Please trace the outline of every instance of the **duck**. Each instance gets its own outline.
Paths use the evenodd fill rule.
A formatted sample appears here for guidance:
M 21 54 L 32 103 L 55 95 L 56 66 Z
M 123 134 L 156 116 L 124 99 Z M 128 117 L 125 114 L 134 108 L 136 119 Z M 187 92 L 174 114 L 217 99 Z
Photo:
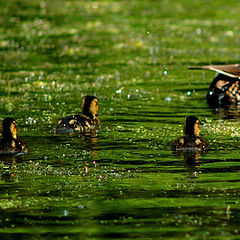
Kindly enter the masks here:
M 85 132 L 89 132 L 94 129 L 98 128 L 100 124 L 100 121 L 98 117 L 98 103 L 99 101 L 97 97 L 88 95 L 83 98 L 82 107 L 82 115 L 72 115 L 62 118 L 58 123 L 55 130 L 55 133 L 70 133 L 75 132 L 75 131 L 84 133 Z
M 172 143 L 172 147 L 171 147 L 173 151 L 192 151 L 190 150 L 199 151 L 205 151 L 209 149 L 209 145 L 206 140 L 202 137 L 198 136 L 200 135 L 200 123 L 199 119 L 195 116 L 189 116 L 185 119 L 184 124 L 184 136 L 180 137 L 175 141 Z
M 17 137 L 17 127 L 15 119 L 11 118 L 4 118 L 1 125 L 2 131 L 2 136 L 3 138 L 1 143 L 0 144 L 0 154 L 12 154 L 23 153 L 27 153 L 28 151 L 26 144 L 23 144 L 21 140 Z
M 224 107 L 228 106 L 232 104 L 239 104 L 240 102 L 240 64 L 233 64 L 229 65 L 211 65 L 196 67 L 191 67 L 188 69 L 198 69 L 215 71 L 217 74 L 210 85 L 206 96 L 208 104 L 213 107 Z

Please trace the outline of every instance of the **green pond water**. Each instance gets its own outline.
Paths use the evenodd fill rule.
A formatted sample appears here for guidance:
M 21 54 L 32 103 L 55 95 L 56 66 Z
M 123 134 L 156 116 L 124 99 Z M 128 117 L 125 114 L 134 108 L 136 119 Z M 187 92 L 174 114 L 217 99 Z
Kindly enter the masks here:
M 0 2 L 0 118 L 13 117 L 17 120 L 20 138 L 28 145 L 29 153 L 25 155 L 0 157 L 0 239 L 189 239 L 240 239 L 240 155 L 239 151 L 240 135 L 239 109 L 212 109 L 207 105 L 205 97 L 209 85 L 215 74 L 211 72 L 186 70 L 188 66 L 240 63 L 240 14 L 240 1 L 234 0 L 204 0 L 114 1 L 13 0 Z M 54 128 L 61 117 L 81 112 L 82 97 L 89 94 L 99 97 L 99 116 L 101 120 L 101 127 L 95 136 L 67 135 L 54 135 Z M 174 154 L 170 149 L 171 143 L 183 133 L 183 121 L 187 115 L 197 115 L 201 121 L 201 133 L 210 143 L 211 151 L 203 155 Z

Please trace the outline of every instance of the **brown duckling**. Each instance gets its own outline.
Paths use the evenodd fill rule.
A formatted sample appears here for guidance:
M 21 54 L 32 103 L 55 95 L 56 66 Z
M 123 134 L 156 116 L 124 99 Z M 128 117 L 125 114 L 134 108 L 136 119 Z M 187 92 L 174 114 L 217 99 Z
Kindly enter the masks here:
M 27 153 L 28 151 L 27 146 L 21 142 L 21 141 L 17 136 L 17 130 L 16 121 L 12 118 L 4 118 L 2 122 L 2 134 L 3 138 L 1 143 L 0 144 L 0 154 L 8 154 Z
M 206 140 L 203 138 L 199 136 L 200 132 L 200 127 L 199 125 L 200 123 L 198 118 L 194 116 L 189 116 L 185 119 L 184 126 L 184 130 L 185 136 L 183 136 L 174 141 L 172 145 L 172 150 L 176 151 L 187 150 L 197 150 L 204 151 L 209 149 L 209 146 Z
M 240 64 L 234 64 L 232 65 L 213 65 L 197 67 L 189 68 L 192 69 L 201 69 L 210 70 L 214 71 L 218 73 L 214 79 L 213 80 L 208 90 L 207 95 L 207 100 L 210 106 L 216 107 L 221 106 L 226 106 L 233 103 L 240 103 Z
M 60 120 L 56 128 L 55 133 L 69 133 L 75 131 L 84 132 L 88 132 L 99 127 L 100 121 L 98 117 L 98 98 L 94 96 L 86 96 L 83 98 L 82 109 L 82 115 L 71 115 Z

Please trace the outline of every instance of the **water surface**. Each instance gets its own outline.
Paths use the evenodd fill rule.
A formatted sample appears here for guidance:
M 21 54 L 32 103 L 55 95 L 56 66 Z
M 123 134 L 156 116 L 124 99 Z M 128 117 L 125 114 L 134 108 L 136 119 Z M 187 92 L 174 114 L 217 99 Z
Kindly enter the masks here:
M 187 70 L 187 67 L 208 64 L 239 63 L 239 15 L 240 1 L 205 1 L 137 1 L 20 1 L 0 2 L 0 48 L 1 54 L 0 71 L 0 118 L 11 116 L 17 120 L 20 137 L 29 145 L 28 155 L 1 157 L 0 162 L 0 235 L 1 239 L 172 239 L 237 239 L 239 235 L 239 181 L 240 157 L 238 149 L 240 138 L 239 109 L 210 109 L 206 102 L 205 95 L 214 73 Z M 88 94 L 96 95 L 100 100 L 99 113 L 102 126 L 95 136 L 67 135 L 54 135 L 54 128 L 61 117 L 81 112 L 82 97 Z M 182 134 L 184 118 L 189 114 L 198 116 L 202 122 L 202 134 L 210 143 L 211 151 L 203 155 L 195 154 L 174 154 L 170 149 L 172 141 Z

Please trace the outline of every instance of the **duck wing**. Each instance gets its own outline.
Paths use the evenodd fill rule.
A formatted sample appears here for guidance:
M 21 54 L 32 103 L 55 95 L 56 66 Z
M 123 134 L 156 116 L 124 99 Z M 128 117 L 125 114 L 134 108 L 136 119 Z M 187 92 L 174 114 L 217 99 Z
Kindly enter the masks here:
M 209 70 L 214 71 L 220 74 L 226 75 L 227 76 L 237 78 L 235 77 L 240 78 L 240 64 L 234 64 L 230 65 L 212 65 L 196 67 L 191 67 L 187 69 L 198 69 Z

